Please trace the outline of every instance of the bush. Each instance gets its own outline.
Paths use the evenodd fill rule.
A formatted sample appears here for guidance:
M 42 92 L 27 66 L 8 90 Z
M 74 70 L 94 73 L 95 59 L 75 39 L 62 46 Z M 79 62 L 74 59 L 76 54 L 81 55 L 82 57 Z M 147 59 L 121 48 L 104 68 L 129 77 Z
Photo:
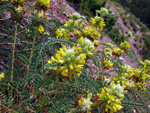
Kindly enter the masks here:
M 126 19 L 122 21 L 125 23 L 123 24 L 127 25 L 129 21 L 127 20 L 129 19 Z
M 150 45 L 150 35 L 148 34 L 143 34 L 142 36 L 142 40 L 143 39 L 145 43 L 143 49 L 144 55 L 144 59 L 150 59 L 150 49 L 149 51 Z
M 120 35 L 119 28 L 114 28 L 110 31 L 109 32 L 108 36 L 111 37 L 112 40 L 118 45 L 125 40 L 125 39 L 124 35 Z
M 89 16 L 87 17 L 91 17 L 95 15 L 95 10 L 97 10 L 98 8 L 98 11 L 101 7 L 105 7 L 106 3 L 107 0 L 100 1 L 98 0 L 66 0 L 74 4 L 75 9 L 77 10 L 84 15 Z
M 117 15 L 109 15 L 104 17 L 104 22 L 105 20 L 106 26 L 105 25 L 104 29 L 108 29 L 108 31 L 112 29 L 112 28 L 115 24 L 116 23 L 118 18 Z
M 37 112 L 38 113 L 77 113 L 86 112 L 91 113 L 95 112 L 98 113 L 111 112 L 111 113 L 120 111 L 121 113 L 128 112 L 132 112 L 133 106 L 138 113 L 139 106 L 147 112 L 148 110 L 147 102 L 149 90 L 145 91 L 149 87 L 142 84 L 150 79 L 144 76 L 149 72 L 145 68 L 150 61 L 145 61 L 140 63 L 140 67 L 135 70 L 131 67 L 123 63 L 119 58 L 123 52 L 128 50 L 131 45 L 127 42 L 122 43 L 121 48 L 114 48 L 111 43 L 100 43 L 103 47 L 105 44 L 105 49 L 101 50 L 97 50 L 96 47 L 99 43 L 100 34 L 99 33 L 99 27 L 103 28 L 104 24 L 100 24 L 101 21 L 91 23 L 90 29 L 88 25 L 82 30 L 82 25 L 84 24 L 83 17 L 77 13 L 70 15 L 71 19 L 62 26 L 60 21 L 56 19 L 47 19 L 44 15 L 49 7 L 48 3 L 50 4 L 49 0 L 46 2 L 37 0 L 36 7 L 32 7 L 38 12 L 32 12 L 30 16 L 27 15 L 28 19 L 21 20 L 24 16 L 18 8 L 20 8 L 20 0 L 14 0 L 12 4 L 4 5 L 0 7 L 1 14 L 4 10 L 8 10 L 12 12 L 11 18 L 6 20 L 0 24 L 1 33 L 0 36 L 0 56 L 3 55 L 6 60 L 2 66 L 7 66 L 0 75 L 0 98 L 1 104 L 0 109 L 2 112 L 27 113 Z M 115 28 L 109 33 L 113 38 L 123 39 L 122 35 L 119 35 L 119 29 Z M 133 50 L 127 53 L 132 58 L 137 58 Z M 71 38 L 71 33 L 79 37 Z M 108 72 L 114 72 L 115 76 Z M 21 2 L 23 7 L 25 2 Z M 95 29 L 95 24 L 99 26 Z M 7 19 L 5 15 L 3 19 Z M 142 94 L 145 98 L 141 98 Z M 43 11 L 44 9 L 44 13 L 40 13 Z M 11 21 L 13 18 L 14 22 Z M 27 21 L 29 19 L 32 21 Z M 105 77 L 110 77 L 109 79 Z M 18 17 L 22 16 L 22 18 Z
M 138 30 L 136 25 L 135 24 L 134 20 L 132 19 L 130 19 L 130 23 L 133 28 L 134 32 L 138 32 L 136 31 Z

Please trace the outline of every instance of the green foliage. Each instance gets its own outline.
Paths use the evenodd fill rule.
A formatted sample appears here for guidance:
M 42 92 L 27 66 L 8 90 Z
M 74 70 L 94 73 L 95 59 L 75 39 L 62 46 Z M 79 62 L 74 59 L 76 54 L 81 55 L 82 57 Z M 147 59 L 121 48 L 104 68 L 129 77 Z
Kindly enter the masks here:
M 103 28 L 106 29 L 111 30 L 112 28 L 116 23 L 118 18 L 116 14 L 110 14 L 112 13 L 111 11 L 109 15 L 105 16 L 104 17 L 104 21 L 106 24 L 107 25 Z
M 77 104 L 75 102 L 79 94 L 87 94 L 91 91 L 94 97 L 97 93 L 101 93 L 102 88 L 111 83 L 104 82 L 103 77 L 104 75 L 111 76 L 111 71 L 118 74 L 124 71 L 120 67 L 123 63 L 118 59 L 113 59 L 114 67 L 106 71 L 102 65 L 101 60 L 103 57 L 100 53 L 93 53 L 91 60 L 96 68 L 98 68 L 98 72 L 94 73 L 91 66 L 88 61 L 86 61 L 80 76 L 79 78 L 75 72 L 75 76 L 72 82 L 70 82 L 66 79 L 59 76 L 59 72 L 56 72 L 52 70 L 54 67 L 58 67 L 62 65 L 62 64 L 55 62 L 51 64 L 46 62 L 63 46 L 68 46 L 73 47 L 77 40 L 73 39 L 68 40 L 57 38 L 59 39 L 54 39 L 56 29 L 60 27 L 67 29 L 79 29 L 82 33 L 82 29 L 72 26 L 66 27 L 61 25 L 59 20 L 55 19 L 45 20 L 34 16 L 30 16 L 30 19 L 33 19 L 31 23 L 24 19 L 23 21 L 25 25 L 21 25 L 16 22 L 14 22 L 10 19 L 4 19 L 0 26 L 0 54 L 6 58 L 7 69 L 5 71 L 5 80 L 0 81 L 0 92 L 1 108 L 2 112 L 10 111 L 12 112 L 19 113 L 28 112 L 26 113 L 35 112 L 62 113 L 75 112 L 79 112 L 77 108 Z M 140 92 L 129 88 L 128 91 L 123 100 L 123 108 L 121 112 L 130 112 L 133 107 L 138 113 L 139 105 L 147 111 L 149 110 L 147 106 L 148 104 L 146 100 L 149 96 L 149 88 L 146 93 Z M 14 24 L 18 25 L 17 30 L 17 40 L 15 52 L 13 74 L 14 72 L 14 79 L 12 83 L 10 80 L 11 66 L 12 59 L 12 43 L 14 39 L 14 33 L 15 29 Z M 122 41 L 124 41 L 124 37 L 119 34 L 119 29 L 115 28 L 110 31 L 109 34 L 118 45 Z M 35 30 L 35 24 L 37 21 L 42 23 L 47 30 L 48 33 L 44 34 L 41 34 Z M 98 108 L 97 112 L 101 113 L 103 109 Z M 133 50 L 132 49 L 133 57 L 136 57 Z M 3 10 L 7 10 L 9 8 L 3 7 Z M 145 98 L 140 97 L 143 94 Z M 31 34 L 28 37 L 27 34 Z M 35 42 L 32 40 L 36 39 Z M 106 45 L 110 46 L 107 44 L 102 44 Z M 32 52 L 32 57 L 30 56 Z
M 130 22 L 130 24 L 133 28 L 134 32 L 137 32 L 137 27 L 133 19 L 131 17 Z
M 106 5 L 106 1 L 108 0 L 100 0 L 102 1 L 96 0 L 66 0 L 74 4 L 75 9 L 79 11 L 81 13 L 89 17 L 91 17 L 95 15 L 95 10 L 99 9 L 97 10 L 101 9 L 100 8 L 105 6 Z
M 149 27 L 150 29 L 150 24 L 149 19 L 150 21 L 150 17 L 149 13 L 150 15 L 150 11 L 149 7 L 150 1 L 148 0 L 112 0 L 120 3 L 125 7 L 131 8 L 130 9 L 130 10 L 136 17 L 141 18 L 139 19 L 147 25 L 147 27 Z
M 123 21 L 126 26 L 128 24 L 128 20 L 127 16 L 123 16 Z
M 109 32 L 108 36 L 111 37 L 111 38 L 116 44 L 121 45 L 119 44 L 125 40 L 125 37 L 122 35 L 120 35 L 119 28 L 114 28 Z
M 143 39 L 145 43 L 143 48 L 144 58 L 145 59 L 150 59 L 150 50 L 149 52 L 150 44 L 150 35 L 145 33 L 145 34 L 142 35 L 142 39 Z

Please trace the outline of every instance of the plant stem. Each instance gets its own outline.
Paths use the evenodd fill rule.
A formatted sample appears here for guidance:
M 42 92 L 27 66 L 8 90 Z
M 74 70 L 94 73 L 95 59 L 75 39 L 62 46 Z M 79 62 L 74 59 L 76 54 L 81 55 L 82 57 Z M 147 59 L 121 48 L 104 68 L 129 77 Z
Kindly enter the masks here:
M 27 73 L 27 77 L 28 77 L 30 69 L 30 65 L 32 61 L 33 51 L 36 38 L 36 36 L 33 36 L 33 40 L 32 44 L 31 53 L 29 61 L 29 64 Z M 26 80 L 23 91 L 24 92 L 26 85 L 27 87 L 27 82 Z
M 15 27 L 15 32 L 14 41 L 12 55 L 12 61 L 11 74 L 11 82 L 13 82 L 13 75 L 14 63 L 15 59 L 14 58 L 15 48 L 17 35 L 17 23 Z
M 30 65 L 32 61 L 33 51 L 34 46 L 36 37 L 35 35 L 33 38 L 32 46 L 31 53 L 29 61 L 29 65 L 27 73 L 27 77 L 28 76 L 30 68 Z

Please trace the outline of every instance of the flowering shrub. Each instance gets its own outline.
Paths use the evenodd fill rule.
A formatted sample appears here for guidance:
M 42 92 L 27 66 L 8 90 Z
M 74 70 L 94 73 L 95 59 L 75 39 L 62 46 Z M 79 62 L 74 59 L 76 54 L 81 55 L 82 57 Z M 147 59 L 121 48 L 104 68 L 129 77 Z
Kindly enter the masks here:
M 70 14 L 71 19 L 61 26 L 59 21 L 54 19 L 47 20 L 46 14 L 50 4 L 50 0 L 37 0 L 34 6 L 33 16 L 29 16 L 33 21 L 27 25 L 23 24 L 20 28 L 20 21 L 16 21 L 13 50 L 11 55 L 9 47 L 5 48 L 6 45 L 0 46 L 3 54 L 9 57 L 8 62 L 8 70 L 0 74 L 0 95 L 3 111 L 22 112 L 48 112 L 57 113 L 61 112 L 66 113 L 70 112 L 85 113 L 104 112 L 108 113 L 123 112 L 131 112 L 132 109 L 142 106 L 148 110 L 147 101 L 138 102 L 139 98 L 139 91 L 146 94 L 149 89 L 147 85 L 150 78 L 150 60 L 141 61 L 136 69 L 122 63 L 119 58 L 124 52 L 128 51 L 131 47 L 128 40 L 121 42 L 120 47 L 113 47 L 113 44 L 109 43 L 104 44 L 99 42 L 100 34 L 103 30 L 105 23 L 103 17 L 105 15 L 109 15 L 108 11 L 104 8 L 97 12 L 102 16 L 96 16 L 90 19 L 90 26 L 85 26 L 84 21 L 85 17 L 77 13 Z M 23 6 L 26 2 L 23 0 L 12 0 L 11 5 L 13 5 L 11 8 L 19 14 L 23 11 Z M 3 29 L 9 36 L 9 32 L 14 30 L 13 23 L 8 20 L 12 25 L 11 28 L 8 23 L 4 24 L 10 29 Z M 100 44 L 106 45 L 105 46 L 104 50 L 98 52 L 96 48 Z M 94 73 L 93 70 L 94 66 L 99 70 Z M 25 36 L 33 38 L 29 41 Z M 8 36 L 7 42 L 12 42 Z M 133 95 L 134 92 L 138 93 L 138 96 Z M 126 36 L 132 38 L 131 34 Z M 91 66 L 90 62 L 93 62 L 93 67 Z M 74 38 L 70 37 L 73 33 Z M 29 21 L 24 20 L 26 24 Z M 18 45 L 15 47 L 16 41 Z M 6 7 L 4 4 L 2 7 Z M 110 73 L 114 71 L 114 74 Z M 10 65 L 11 60 L 12 64 Z M 10 37 L 12 37 L 11 33 Z

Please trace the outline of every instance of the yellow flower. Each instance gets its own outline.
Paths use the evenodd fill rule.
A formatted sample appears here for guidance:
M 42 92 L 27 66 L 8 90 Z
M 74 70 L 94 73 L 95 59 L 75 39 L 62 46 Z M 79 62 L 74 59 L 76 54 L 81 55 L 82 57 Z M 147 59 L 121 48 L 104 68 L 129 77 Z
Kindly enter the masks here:
M 104 55 L 105 57 L 109 57 L 112 56 L 112 49 L 108 47 L 107 46 L 104 50 Z
M 112 81 L 108 88 L 104 87 L 99 95 L 99 93 L 98 92 L 96 98 L 95 98 L 96 100 L 94 105 L 97 105 L 97 107 L 100 102 L 100 107 L 105 106 L 105 112 L 108 112 L 109 110 L 110 113 L 117 112 L 117 110 L 121 110 L 122 106 L 121 105 L 121 98 L 125 97 L 124 96 L 123 94 L 124 90 L 119 84 L 115 85 L 114 81 Z
M 143 68 L 143 71 L 144 69 L 146 74 L 150 74 L 150 60 L 144 60 L 144 62 L 140 61 L 141 66 L 139 67 Z
M 82 36 L 82 32 L 80 30 L 74 29 L 73 30 L 73 35 L 74 33 L 75 37 L 79 37 L 78 38 Z
M 94 43 L 88 39 L 86 38 L 81 37 L 81 38 L 77 40 L 79 44 L 77 44 L 77 47 L 82 49 L 81 50 L 80 52 L 85 54 L 89 56 L 92 56 L 94 54 L 92 52 L 95 50 Z
M 5 75 L 6 74 L 2 73 L 0 75 L 0 81 L 3 79 L 5 79 Z
M 92 94 L 93 93 L 88 93 L 87 98 L 83 97 L 82 96 L 80 100 L 78 100 L 79 107 L 80 106 L 83 111 L 87 111 L 87 113 L 91 113 L 90 110 L 91 112 L 91 107 L 93 104 L 92 100 L 91 102 Z
M 34 15 L 40 18 L 46 19 L 46 16 L 44 10 L 35 10 L 34 13 Z
M 103 61 L 104 64 L 103 64 L 106 69 L 108 69 L 112 67 L 113 65 L 112 61 L 110 60 L 112 59 L 104 58 Z
M 67 48 L 65 47 L 59 49 L 61 50 L 57 50 L 56 54 L 55 55 L 55 59 L 52 55 L 50 62 L 49 60 L 48 63 L 56 62 L 60 62 L 61 64 L 61 66 L 57 67 L 57 71 L 62 73 L 61 74 L 61 75 L 67 77 L 69 77 L 70 80 L 72 80 L 72 76 L 75 70 L 75 72 L 76 72 L 79 77 L 81 72 L 81 71 L 83 68 L 85 61 L 86 55 L 83 53 L 79 53 L 78 48 L 77 49 L 74 45 L 74 47 L 70 48 L 72 47 Z
M 90 21 L 91 25 L 92 26 L 94 27 L 98 30 L 102 30 L 105 25 L 106 27 L 106 25 L 103 18 L 96 16 L 93 18 L 92 17 Z
M 37 30 L 41 35 L 44 31 L 44 27 L 41 25 L 40 24 L 37 28 Z
M 137 81 L 136 86 L 140 91 L 146 91 L 146 87 L 147 87 L 145 83 L 139 82 L 138 83 Z
M 99 45 L 99 40 L 94 40 L 94 45 L 97 46 Z
M 100 11 L 98 10 L 95 11 L 98 13 L 100 13 Z
M 37 0 L 36 5 L 38 10 L 38 8 L 45 10 L 47 10 L 49 8 L 50 4 L 50 0 Z
M 69 15 L 73 20 L 84 19 L 85 19 L 85 17 L 80 15 L 81 14 L 74 12 L 76 13 L 71 14 L 73 15 L 69 14 Z
M 83 23 L 84 22 L 80 19 L 78 20 L 70 20 L 65 23 L 64 26 L 73 26 L 82 27 Z M 78 30 L 74 28 L 73 28 L 73 30 Z
M 109 100 L 107 101 L 108 105 L 110 102 L 114 102 L 115 101 L 115 97 L 111 95 L 107 97 L 109 97 Z
M 23 10 L 21 6 L 19 5 L 17 9 L 16 9 L 18 13 L 22 12 Z
M 108 9 L 103 7 L 102 7 L 100 11 L 99 12 L 101 15 L 102 16 L 108 15 L 109 13 Z
M 127 31 L 127 34 L 124 35 L 130 38 L 133 38 L 133 35 L 131 31 Z
M 89 27 L 85 26 L 83 30 L 84 35 L 83 33 L 83 35 L 86 37 L 94 39 L 99 38 L 100 38 L 101 35 L 100 34 L 98 31 L 95 30 L 97 29 L 92 26 Z
M 56 34 L 56 38 L 59 38 L 68 40 L 70 36 L 69 32 L 68 34 L 69 30 L 62 28 L 58 28 L 55 33 Z
M 16 6 L 20 6 L 18 5 L 23 6 L 25 2 L 24 0 L 23 0 L 11 0 L 11 3 Z
M 114 48 L 112 52 L 112 56 L 113 55 L 117 57 L 120 57 L 122 54 L 123 52 L 124 51 L 119 48 Z
M 130 49 L 131 45 L 130 46 L 129 42 L 125 41 L 123 42 L 121 42 L 120 47 L 122 49 L 126 51 Z

